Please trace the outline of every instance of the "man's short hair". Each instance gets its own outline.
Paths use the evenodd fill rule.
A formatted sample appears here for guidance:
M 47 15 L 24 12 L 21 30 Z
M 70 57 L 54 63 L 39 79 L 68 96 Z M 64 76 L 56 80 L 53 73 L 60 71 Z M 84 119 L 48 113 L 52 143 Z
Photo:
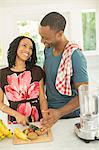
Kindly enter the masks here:
M 58 31 L 62 30 L 63 31 L 64 31 L 66 24 L 66 19 L 63 17 L 65 16 L 63 16 L 57 12 L 51 12 L 49 13 L 41 20 L 40 25 L 43 26 L 48 26 L 52 29 Z

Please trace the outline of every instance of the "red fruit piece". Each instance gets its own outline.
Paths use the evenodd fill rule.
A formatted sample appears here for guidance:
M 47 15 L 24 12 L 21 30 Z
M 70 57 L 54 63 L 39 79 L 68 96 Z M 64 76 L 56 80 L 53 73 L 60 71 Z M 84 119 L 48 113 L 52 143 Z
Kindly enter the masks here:
M 29 128 L 29 132 L 33 132 L 34 130 L 31 128 Z

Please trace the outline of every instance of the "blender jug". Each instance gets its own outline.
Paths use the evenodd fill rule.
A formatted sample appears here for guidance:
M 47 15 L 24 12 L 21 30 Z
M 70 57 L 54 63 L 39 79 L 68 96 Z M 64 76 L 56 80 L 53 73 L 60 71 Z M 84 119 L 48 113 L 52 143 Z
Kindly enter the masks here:
M 79 88 L 79 94 L 80 110 L 80 124 L 82 129 L 87 130 L 97 130 L 97 129 L 99 125 L 98 120 L 99 116 L 98 118 L 99 112 L 99 88 L 96 88 L 98 87 L 94 84 L 88 84 L 90 85 L 83 84 L 85 85 L 81 85 Z

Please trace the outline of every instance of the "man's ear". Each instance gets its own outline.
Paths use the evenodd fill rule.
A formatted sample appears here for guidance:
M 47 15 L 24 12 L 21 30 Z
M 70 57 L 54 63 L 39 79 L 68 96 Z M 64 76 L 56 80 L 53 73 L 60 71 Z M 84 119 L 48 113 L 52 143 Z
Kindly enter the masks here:
M 62 30 L 57 33 L 57 38 L 61 38 L 64 32 Z

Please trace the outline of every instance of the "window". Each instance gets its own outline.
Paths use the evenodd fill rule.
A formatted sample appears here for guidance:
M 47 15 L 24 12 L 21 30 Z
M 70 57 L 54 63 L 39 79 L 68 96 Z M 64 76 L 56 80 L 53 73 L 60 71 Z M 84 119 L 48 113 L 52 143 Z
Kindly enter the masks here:
M 38 22 L 36 21 L 18 21 L 18 25 L 17 23 L 18 27 L 19 36 L 20 35 L 24 35 L 29 37 L 33 39 L 36 45 L 36 48 L 37 52 L 36 50 L 37 54 L 37 64 L 41 66 L 42 67 L 43 66 L 44 56 L 44 46 L 41 42 L 41 40 L 40 36 L 38 32 Z
M 82 15 L 82 21 L 83 35 L 83 46 L 85 51 L 91 51 L 96 50 L 96 21 L 95 14 L 96 16 L 95 12 L 96 11 L 92 12 L 83 12 Z
M 0 42 L 0 68 L 2 65 L 2 63 L 1 63 L 3 59 L 3 48 L 1 40 Z

